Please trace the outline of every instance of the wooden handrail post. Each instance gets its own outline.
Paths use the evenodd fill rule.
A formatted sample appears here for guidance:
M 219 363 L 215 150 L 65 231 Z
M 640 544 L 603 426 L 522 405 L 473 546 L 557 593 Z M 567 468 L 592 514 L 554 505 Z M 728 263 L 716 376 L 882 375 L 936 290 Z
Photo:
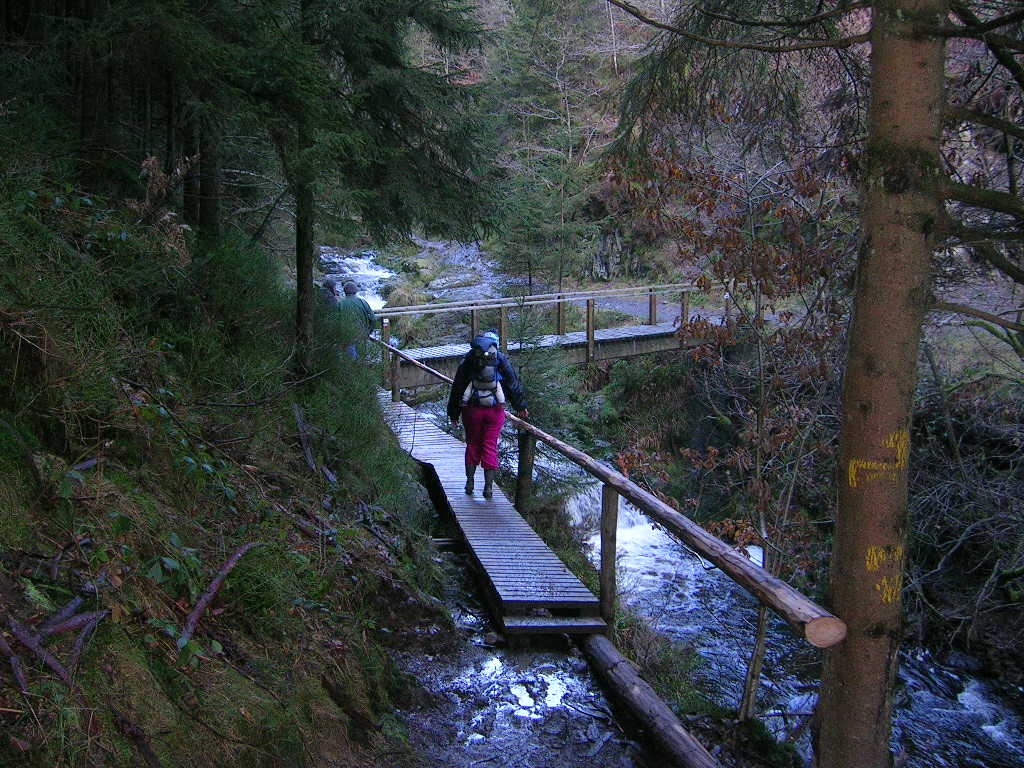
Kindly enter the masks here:
M 507 338 L 508 332 L 508 317 L 507 308 L 502 306 L 499 311 L 499 339 L 500 351 L 503 353 L 507 353 L 508 349 L 508 342 Z
M 556 306 L 556 333 L 563 336 L 566 332 L 566 320 L 565 301 L 563 296 L 559 294 Z
M 472 309 L 470 313 L 470 328 L 471 332 L 470 335 L 471 339 L 476 337 L 480 332 L 480 314 L 478 309 Z
M 615 488 L 607 484 L 602 484 L 600 564 L 599 580 L 600 590 L 600 611 L 609 631 L 613 628 L 615 615 L 617 594 L 616 575 L 616 555 L 619 494 Z
M 390 344 L 390 320 L 386 317 L 381 317 L 381 330 L 380 341 L 386 344 Z M 390 374 L 389 366 L 382 366 L 383 383 L 387 384 Z M 382 348 L 382 360 L 386 359 L 388 354 L 384 348 Z
M 519 453 L 515 500 L 517 509 L 522 510 L 525 503 L 532 494 L 532 480 L 536 449 L 536 437 L 531 433 L 521 430 L 517 432 L 518 449 Z
M 592 363 L 595 357 L 595 299 L 587 299 L 586 306 L 586 336 L 587 342 L 586 363 Z
M 689 320 L 689 292 L 684 290 L 681 294 L 680 309 L 680 329 L 687 324 Z M 682 342 L 683 336 L 682 331 L 680 334 L 680 339 Z
M 391 355 L 391 396 L 392 402 L 396 403 L 400 401 L 400 390 L 401 356 L 394 351 Z
M 657 324 L 657 297 L 654 288 L 652 287 L 648 289 L 648 324 L 653 325 Z

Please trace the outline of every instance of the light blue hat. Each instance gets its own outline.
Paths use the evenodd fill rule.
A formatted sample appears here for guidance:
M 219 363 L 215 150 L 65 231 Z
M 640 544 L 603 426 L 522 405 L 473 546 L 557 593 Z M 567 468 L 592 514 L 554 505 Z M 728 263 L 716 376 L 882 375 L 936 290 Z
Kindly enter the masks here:
M 500 344 L 498 335 L 492 331 L 487 331 L 475 336 L 471 344 L 485 351 L 492 345 L 496 347 Z

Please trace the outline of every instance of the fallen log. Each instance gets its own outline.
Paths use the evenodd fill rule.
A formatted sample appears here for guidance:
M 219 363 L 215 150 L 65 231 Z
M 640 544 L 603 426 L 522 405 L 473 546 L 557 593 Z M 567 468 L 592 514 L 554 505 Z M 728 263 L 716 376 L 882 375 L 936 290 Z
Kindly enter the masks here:
M 578 639 L 599 675 L 613 692 L 624 700 L 634 714 L 649 731 L 656 742 L 678 768 L 720 768 L 719 764 L 696 739 L 685 729 L 671 710 L 639 674 L 631 662 L 623 656 L 607 638 L 601 635 L 584 635 Z

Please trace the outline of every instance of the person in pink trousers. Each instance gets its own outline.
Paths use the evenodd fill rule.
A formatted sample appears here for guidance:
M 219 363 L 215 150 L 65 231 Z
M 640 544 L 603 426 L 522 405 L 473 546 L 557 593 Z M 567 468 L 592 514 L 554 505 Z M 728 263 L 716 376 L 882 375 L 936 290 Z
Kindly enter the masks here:
M 475 471 L 482 464 L 484 472 L 483 497 L 492 498 L 494 477 L 498 466 L 498 441 L 505 418 L 506 400 L 520 418 L 527 418 L 529 414 L 523 389 L 520 380 L 508 358 L 498 350 L 499 338 L 495 332 L 489 331 L 476 336 L 471 343 L 470 350 L 460 363 L 455 376 L 447 406 L 447 413 L 454 427 L 461 420 L 465 426 L 466 444 L 465 459 L 467 482 L 464 491 L 471 496 L 475 488 Z

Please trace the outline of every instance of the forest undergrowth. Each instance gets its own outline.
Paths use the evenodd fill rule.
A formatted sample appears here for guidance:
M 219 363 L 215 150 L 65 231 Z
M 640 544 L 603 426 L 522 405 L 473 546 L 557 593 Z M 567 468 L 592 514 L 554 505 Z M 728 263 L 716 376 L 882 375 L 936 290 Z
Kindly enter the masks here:
M 432 511 L 407 457 L 399 451 L 378 414 L 374 368 L 340 356 L 334 343 L 319 348 L 315 373 L 299 379 L 290 365 L 292 302 L 280 265 L 264 252 L 236 242 L 195 258 L 173 216 L 140 200 L 127 206 L 64 186 L 10 179 L 0 195 L 0 371 L 0 701 L 0 764 L 29 766 L 206 765 L 375 765 L 413 760 L 393 708 L 417 690 L 389 663 L 388 644 L 438 643 L 451 619 L 427 593 L 441 576 L 425 533 Z M 344 338 L 342 320 L 324 310 L 317 315 L 317 339 Z
M 776 409 L 765 409 L 758 431 L 756 345 L 740 341 L 721 356 L 697 349 L 643 361 L 619 361 L 599 378 L 600 425 L 621 469 L 641 484 L 655 490 L 716 535 L 737 545 L 756 544 L 777 550 L 781 577 L 827 605 L 827 581 L 835 487 L 835 456 L 838 431 L 838 368 L 820 368 L 814 386 L 789 384 Z M 956 361 L 932 357 L 933 375 L 923 375 L 917 396 L 912 444 L 908 573 L 904 587 L 908 607 L 905 628 L 907 642 L 931 648 L 942 657 L 951 652 L 972 654 L 981 674 L 1018 686 L 1024 674 L 1016 649 L 1024 638 L 1024 615 L 1021 610 L 1021 543 L 1024 443 L 1021 438 L 1021 383 L 1012 377 L 977 368 L 951 376 Z M 761 358 L 778 362 L 762 374 L 776 385 L 799 365 L 780 343 Z M 922 348 L 922 370 L 929 371 L 928 351 Z

